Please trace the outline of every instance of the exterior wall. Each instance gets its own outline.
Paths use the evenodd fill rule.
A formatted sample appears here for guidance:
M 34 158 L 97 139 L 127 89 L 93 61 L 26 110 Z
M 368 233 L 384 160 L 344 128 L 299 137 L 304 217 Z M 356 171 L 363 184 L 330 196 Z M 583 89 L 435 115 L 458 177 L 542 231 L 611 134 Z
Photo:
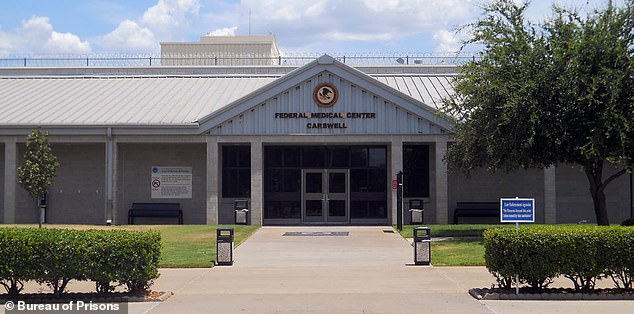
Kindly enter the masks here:
M 116 189 L 117 197 L 115 209 L 115 224 L 127 224 L 127 212 L 133 202 L 176 202 L 181 204 L 185 224 L 205 224 L 207 220 L 206 205 L 206 170 L 206 144 L 182 144 L 178 143 L 162 144 L 129 144 L 118 144 L 118 168 Z M 192 167 L 192 199 L 152 199 L 150 187 L 151 166 L 181 166 Z M 134 223 L 140 224 L 175 223 L 176 219 L 158 218 L 137 218 Z
M 4 179 L 5 179 L 4 175 L 5 151 L 4 144 L 0 142 L 0 223 L 4 223 L 4 193 L 5 195 L 4 186 Z
M 534 198 L 536 207 L 535 220 L 536 223 L 544 223 L 544 174 L 543 170 L 531 169 L 526 170 L 520 170 L 509 173 L 498 172 L 491 174 L 484 170 L 475 170 L 468 179 L 461 173 L 449 173 L 448 178 L 448 209 L 449 221 L 453 223 L 453 212 L 456 206 L 456 202 L 499 202 L 499 199 L 505 197 L 519 197 Z M 499 218 L 472 218 L 467 217 L 459 219 L 459 223 L 478 223 L 482 222 L 491 223 L 499 222 Z
M 105 196 L 105 174 L 104 170 L 105 156 L 105 149 L 103 144 L 52 144 L 53 152 L 58 158 L 60 167 L 54 180 L 54 185 L 49 189 L 47 215 L 47 223 L 56 224 L 105 224 L 104 204 Z M 18 184 L 16 188 L 16 223 L 38 223 L 39 211 L 35 200 L 29 196 L 27 191 Z M 18 144 L 18 166 L 22 163 L 25 148 L 24 144 Z
M 405 110 L 399 106 L 355 85 L 348 81 L 328 72 L 323 72 L 274 97 L 269 99 L 262 104 L 237 116 L 212 129 L 212 134 L 222 135 L 285 134 L 324 134 L 333 135 L 356 134 L 441 134 L 442 130 L 437 126 L 424 119 Z M 320 119 L 292 118 L 276 118 L 275 113 L 313 113 L 311 112 L 328 113 L 376 113 L 376 118 L 357 118 L 353 119 L 327 118 Z M 331 83 L 339 90 L 339 97 L 337 103 L 331 108 L 318 108 L 313 99 L 313 91 L 320 83 Z M 346 123 L 347 128 L 306 128 L 308 123 Z
M 585 219 L 588 223 L 596 223 L 596 218 L 589 188 L 589 182 L 581 166 L 575 165 L 559 165 L 556 169 L 557 217 L 557 223 L 577 223 Z M 630 204 L 630 188 L 629 175 L 625 174 L 610 183 L 605 190 L 607 207 L 609 216 L 609 220 L 611 224 L 619 224 L 624 220 L 631 217 Z M 615 168 L 607 165 L 604 169 L 604 179 L 616 172 Z

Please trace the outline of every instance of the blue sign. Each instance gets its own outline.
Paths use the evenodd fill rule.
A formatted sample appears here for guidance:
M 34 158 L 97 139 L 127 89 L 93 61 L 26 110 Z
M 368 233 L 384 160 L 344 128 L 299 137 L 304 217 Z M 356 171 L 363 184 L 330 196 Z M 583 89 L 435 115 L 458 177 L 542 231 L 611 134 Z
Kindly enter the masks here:
M 504 198 L 500 200 L 500 222 L 535 222 L 535 199 L 517 198 Z

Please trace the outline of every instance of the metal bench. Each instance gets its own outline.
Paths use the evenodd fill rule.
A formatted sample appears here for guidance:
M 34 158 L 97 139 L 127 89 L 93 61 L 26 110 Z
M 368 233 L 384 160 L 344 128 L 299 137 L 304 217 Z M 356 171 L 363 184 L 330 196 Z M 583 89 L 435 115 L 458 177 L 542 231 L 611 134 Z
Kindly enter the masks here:
M 182 211 L 180 207 L 180 203 L 132 203 L 132 207 L 128 210 L 128 224 L 134 224 L 134 218 L 139 218 L 143 217 L 146 218 L 178 218 L 178 223 L 183 225 L 183 215 Z
M 456 207 L 454 211 L 454 224 L 458 224 L 459 217 L 500 217 L 500 202 L 457 202 Z

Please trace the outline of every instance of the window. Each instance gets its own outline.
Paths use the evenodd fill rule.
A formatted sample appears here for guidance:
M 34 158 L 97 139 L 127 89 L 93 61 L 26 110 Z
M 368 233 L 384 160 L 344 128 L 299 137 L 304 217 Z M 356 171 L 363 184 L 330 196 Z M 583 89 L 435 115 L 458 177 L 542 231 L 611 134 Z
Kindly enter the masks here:
M 222 196 L 226 198 L 235 197 L 250 197 L 250 192 L 251 173 L 250 168 L 250 146 L 222 146 Z
M 429 197 L 429 146 L 425 145 L 404 145 L 403 152 L 403 179 L 404 197 Z

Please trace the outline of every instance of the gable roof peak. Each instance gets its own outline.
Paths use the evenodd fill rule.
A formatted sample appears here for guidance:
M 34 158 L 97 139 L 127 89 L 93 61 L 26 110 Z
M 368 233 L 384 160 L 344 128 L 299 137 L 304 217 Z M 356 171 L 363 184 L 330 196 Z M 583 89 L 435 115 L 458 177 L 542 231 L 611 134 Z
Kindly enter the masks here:
M 317 59 L 317 63 L 320 64 L 334 64 L 335 59 L 331 56 L 327 54 L 325 54 L 323 55 Z

